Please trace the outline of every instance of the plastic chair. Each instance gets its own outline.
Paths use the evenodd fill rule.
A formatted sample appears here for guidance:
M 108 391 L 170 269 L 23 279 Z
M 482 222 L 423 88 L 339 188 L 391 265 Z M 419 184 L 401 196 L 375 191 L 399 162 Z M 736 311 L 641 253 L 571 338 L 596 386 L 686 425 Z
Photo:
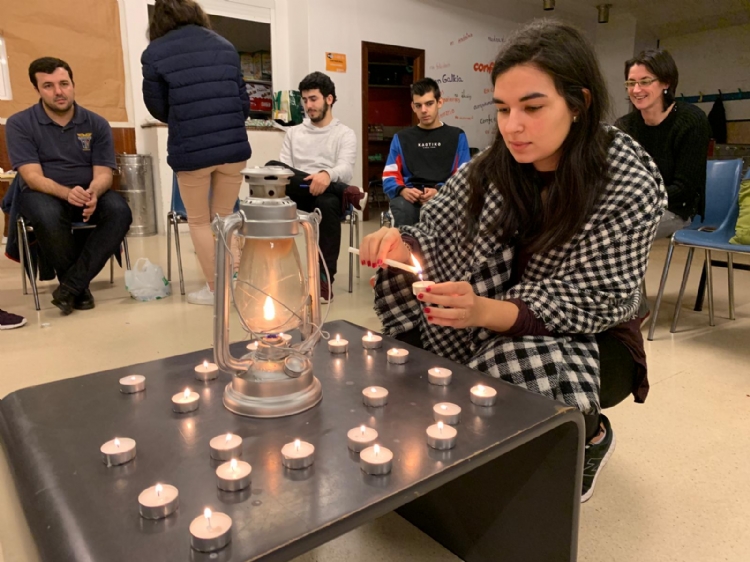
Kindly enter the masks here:
M 739 208 L 738 201 L 742 160 L 708 161 L 707 166 L 706 199 L 706 218 L 701 224 L 696 217 L 690 226 L 677 232 L 671 238 L 647 340 L 652 341 L 659 309 L 663 295 L 675 246 L 684 246 L 689 248 L 686 265 L 670 332 L 675 333 L 682 299 L 687 282 L 695 248 L 703 248 L 706 252 L 707 287 L 709 295 L 709 325 L 714 326 L 713 300 L 711 266 L 711 250 L 722 250 L 728 253 L 728 263 L 730 318 L 734 320 L 734 301 L 732 253 L 750 253 L 750 247 L 729 244 L 728 240 L 733 236 Z
M 366 192 L 360 202 L 361 212 L 350 205 L 344 217 L 344 222 L 348 223 L 350 227 L 349 232 L 349 247 L 360 248 L 360 232 L 359 225 L 363 218 L 363 214 L 367 204 L 368 196 Z M 349 252 L 349 279 L 348 292 L 352 294 L 353 288 L 353 273 L 356 261 L 356 275 L 359 280 L 360 276 L 360 262 L 353 253 Z
M 26 224 L 25 219 L 20 215 L 17 221 L 19 247 L 19 253 L 22 277 L 22 288 L 24 296 L 28 294 L 26 279 L 27 274 L 31 284 L 36 310 L 40 311 L 40 304 L 36 279 L 37 273 L 32 262 L 28 233 L 33 232 L 33 227 Z M 80 222 L 76 222 L 71 224 L 71 232 L 95 229 L 97 225 Z M 126 262 L 126 269 L 131 269 L 127 238 L 124 238 L 122 244 Z M 110 259 L 110 283 L 114 284 L 114 254 Z M 25 266 L 28 261 L 28 270 Z

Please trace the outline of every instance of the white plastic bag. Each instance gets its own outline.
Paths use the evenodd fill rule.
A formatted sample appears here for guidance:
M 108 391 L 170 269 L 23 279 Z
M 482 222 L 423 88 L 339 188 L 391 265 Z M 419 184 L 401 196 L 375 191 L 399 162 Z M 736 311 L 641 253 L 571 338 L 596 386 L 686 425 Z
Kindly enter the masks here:
M 141 258 L 137 260 L 134 268 L 125 272 L 125 277 L 126 289 L 130 292 L 131 297 L 139 301 L 148 301 L 165 298 L 171 294 L 171 287 L 169 281 L 165 278 L 161 267 L 152 263 L 146 258 Z

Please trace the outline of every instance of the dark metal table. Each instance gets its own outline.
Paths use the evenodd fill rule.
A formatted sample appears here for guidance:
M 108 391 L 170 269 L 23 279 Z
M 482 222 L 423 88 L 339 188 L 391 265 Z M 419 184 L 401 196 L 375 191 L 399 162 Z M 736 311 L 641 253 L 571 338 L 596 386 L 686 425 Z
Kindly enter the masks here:
M 51 561 L 130 562 L 288 560 L 393 510 L 467 561 L 510 560 L 550 561 L 576 560 L 584 419 L 576 410 L 485 376 L 421 350 L 407 347 L 412 354 L 407 365 L 388 365 L 385 352 L 397 342 L 386 337 L 382 350 L 364 350 L 359 343 L 366 330 L 339 320 L 326 325 L 326 330 L 350 340 L 347 357 L 330 355 L 324 342 L 315 349 L 314 368 L 325 389 L 322 404 L 302 414 L 273 421 L 236 417 L 222 406 L 223 387 L 232 379 L 225 373 L 211 383 L 200 383 L 193 378 L 193 367 L 212 354 L 207 350 L 28 388 L 11 394 L 0 402 L 0 431 L 23 507 L 42 558 Z M 215 482 L 215 461 L 209 460 L 209 439 L 230 430 L 244 438 L 243 458 L 253 466 L 252 488 L 239 493 L 219 492 Z M 366 476 L 347 447 L 346 432 L 363 423 L 378 429 L 380 443 L 394 452 L 393 472 L 386 476 Z M 233 542 L 216 556 L 198 553 L 190 549 L 188 525 L 206 507 L 229 514 L 233 520 Z M 425 430 L 432 422 L 432 406 L 439 401 L 451 401 L 463 407 L 456 448 L 444 453 L 427 448 Z M 181 505 L 175 514 L 158 522 L 139 517 L 137 494 L 158 481 L 178 487 Z M 116 435 L 137 440 L 137 457 L 129 464 L 108 469 L 100 459 L 99 446 Z M 303 471 L 288 471 L 281 465 L 280 448 L 297 437 L 315 444 L 315 465 Z M 188 386 L 201 394 L 199 410 L 187 415 L 172 414 L 170 397 Z M 498 403 L 492 408 L 475 407 L 469 400 L 469 388 L 480 382 L 498 389 Z M 367 408 L 361 401 L 361 389 L 375 383 L 391 391 L 385 408 Z M 133 373 L 147 376 L 147 391 L 133 395 L 121 395 L 117 379 Z M 438 366 L 454 370 L 452 385 L 440 388 L 427 383 L 427 369 Z

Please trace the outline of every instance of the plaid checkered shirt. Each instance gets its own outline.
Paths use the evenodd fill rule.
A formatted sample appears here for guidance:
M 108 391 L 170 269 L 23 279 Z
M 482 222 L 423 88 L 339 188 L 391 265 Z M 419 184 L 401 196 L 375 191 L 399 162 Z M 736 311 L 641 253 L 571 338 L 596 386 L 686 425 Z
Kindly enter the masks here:
M 419 327 L 425 349 L 492 376 L 571 405 L 586 413 L 599 412 L 599 351 L 594 335 L 635 317 L 641 296 L 640 290 L 656 228 L 667 204 L 667 193 L 656 164 L 639 144 L 619 130 L 607 127 L 614 135 L 608 150 L 610 179 L 588 220 L 567 244 L 532 256 L 519 283 L 510 287 L 515 248 L 499 242 L 497 234 L 490 232 L 504 201 L 497 191 L 489 189 L 479 219 L 478 236 L 466 243 L 463 224 L 468 200 L 468 164 L 462 167 L 422 210 L 419 224 L 399 228 L 418 242 L 425 278 L 437 282 L 468 280 L 478 296 L 501 300 L 520 298 L 554 335 L 511 337 L 479 327 L 459 329 L 428 324 L 411 287 L 415 276 L 398 270 L 380 270 L 377 277 L 375 307 L 386 334 L 394 336 Z

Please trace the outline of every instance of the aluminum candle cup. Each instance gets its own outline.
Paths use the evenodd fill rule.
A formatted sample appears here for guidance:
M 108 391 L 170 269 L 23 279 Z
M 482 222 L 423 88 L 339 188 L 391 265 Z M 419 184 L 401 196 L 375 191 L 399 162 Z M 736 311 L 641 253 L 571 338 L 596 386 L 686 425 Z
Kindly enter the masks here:
M 199 405 L 199 394 L 186 389 L 185 391 L 174 395 L 172 398 L 173 407 L 173 411 L 177 413 L 188 413 L 197 410 Z
M 126 394 L 134 394 L 145 390 L 145 377 L 141 375 L 132 375 L 119 379 L 120 388 L 120 392 Z
M 435 285 L 435 282 L 431 281 L 424 281 L 420 280 L 412 284 L 412 290 L 414 295 L 417 296 L 421 293 L 424 293 L 427 287 Z
M 478 406 L 488 407 L 494 405 L 497 399 L 497 391 L 493 388 L 482 385 L 476 385 L 470 389 L 470 398 L 472 403 Z
M 195 375 L 196 379 L 204 382 L 216 379 L 218 377 L 219 371 L 218 366 L 213 363 L 209 363 L 208 361 L 204 361 L 202 364 L 195 367 Z
M 219 550 L 229 544 L 231 540 L 231 534 L 232 520 L 228 515 L 218 512 L 212 513 L 210 509 L 206 509 L 203 514 L 192 521 L 189 528 L 191 536 L 191 547 L 196 550 L 202 552 L 211 552 Z
M 384 475 L 390 473 L 392 469 L 392 464 L 393 454 L 389 449 L 376 445 L 363 449 L 360 453 L 360 466 L 361 470 L 370 475 Z
M 240 436 L 229 433 L 212 438 L 210 441 L 210 457 L 217 460 L 229 460 L 237 457 L 242 456 L 242 446 L 243 440 Z
M 252 466 L 249 463 L 235 459 L 221 465 L 216 469 L 217 483 L 218 488 L 225 491 L 233 492 L 242 490 L 250 486 Z
M 445 386 L 449 385 L 452 379 L 452 371 L 448 369 L 435 367 L 428 370 L 428 379 L 430 384 L 441 386 Z
M 351 429 L 347 433 L 348 448 L 354 452 L 358 453 L 373 444 L 377 440 L 378 432 L 374 429 L 362 425 L 362 426 Z
M 110 467 L 124 464 L 134 459 L 136 455 L 136 442 L 132 439 L 123 437 L 121 438 L 115 438 L 103 444 L 100 449 L 104 464 Z
M 345 353 L 348 351 L 348 341 L 339 337 L 338 333 L 334 339 L 328 341 L 328 348 L 330 352 L 334 354 Z
M 363 336 L 362 340 L 362 344 L 365 349 L 378 349 L 382 347 L 382 336 L 374 334 L 368 332 L 366 336 Z
M 426 431 L 427 437 L 427 444 L 432 448 L 439 450 L 445 450 L 453 448 L 456 444 L 457 430 L 449 425 L 446 425 L 442 422 L 437 422 L 439 423 L 429 426 Z
M 441 422 L 452 425 L 458 424 L 460 421 L 461 408 L 455 404 L 445 402 L 436 404 L 433 408 L 434 418 L 435 422 Z
M 282 464 L 287 468 L 296 470 L 306 468 L 312 465 L 314 461 L 314 452 L 315 448 L 312 444 L 299 440 L 295 440 L 294 442 L 286 444 L 281 450 L 282 456 Z
M 157 484 L 142 491 L 138 498 L 141 517 L 152 520 L 165 518 L 175 512 L 179 505 L 179 493 L 176 487 L 166 484 Z
M 387 351 L 387 362 L 394 364 L 405 364 L 408 360 L 409 356 L 409 352 L 407 350 L 398 348 L 393 348 Z
M 383 387 L 375 386 L 366 387 L 362 392 L 364 404 L 370 407 L 381 407 L 387 405 L 389 391 Z

